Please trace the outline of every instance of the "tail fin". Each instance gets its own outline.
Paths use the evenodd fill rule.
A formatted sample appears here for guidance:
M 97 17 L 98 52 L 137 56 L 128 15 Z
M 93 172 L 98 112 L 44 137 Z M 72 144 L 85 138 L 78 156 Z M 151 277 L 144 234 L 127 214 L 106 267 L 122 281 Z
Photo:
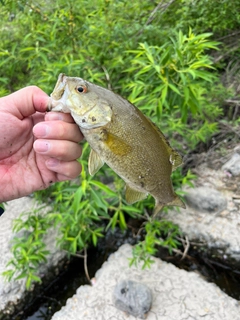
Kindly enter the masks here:
M 155 207 L 153 211 L 153 217 L 155 217 L 161 210 L 164 206 L 164 204 L 163 203 L 159 203 L 156 201 Z
M 155 207 L 153 213 L 153 217 L 159 213 L 164 206 L 176 206 L 181 207 L 185 209 L 186 207 L 185 203 L 176 195 L 175 196 L 174 200 L 168 203 L 159 203 L 157 199 L 155 199 L 156 201 Z
M 175 199 L 171 202 L 166 205 L 171 206 L 176 206 L 181 207 L 185 209 L 186 207 L 185 203 L 176 195 Z

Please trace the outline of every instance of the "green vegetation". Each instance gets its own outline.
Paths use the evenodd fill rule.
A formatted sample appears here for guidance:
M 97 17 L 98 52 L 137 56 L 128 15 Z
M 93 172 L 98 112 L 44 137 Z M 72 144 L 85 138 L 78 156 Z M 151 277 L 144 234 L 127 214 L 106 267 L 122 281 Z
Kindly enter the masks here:
M 128 99 L 138 107 L 160 127 L 172 145 L 185 155 L 195 149 L 200 142 L 207 142 L 219 130 L 221 122 L 227 121 L 234 125 L 238 122 L 235 104 L 228 107 L 226 103 L 227 98 L 235 97 L 236 91 L 229 83 L 229 79 L 222 85 L 220 75 L 229 63 L 239 56 L 239 48 L 231 40 L 233 34 L 239 34 L 239 1 L 223 0 L 217 7 L 214 0 L 150 1 L 145 0 L 127 1 L 106 0 L 80 1 L 47 1 L 1 0 L 0 5 L 0 23 L 1 37 L 0 60 L 0 97 L 27 85 L 36 84 L 49 94 L 53 91 L 59 72 L 72 76 L 78 76 L 113 90 Z M 35 193 L 35 197 L 40 203 L 51 204 L 50 213 L 40 216 L 37 211 L 17 220 L 14 229 L 17 233 L 22 230 L 22 237 L 15 239 L 12 246 L 13 258 L 9 263 L 12 268 L 5 272 L 7 279 L 27 277 L 26 287 L 31 287 L 32 281 L 41 281 L 36 272 L 36 266 L 46 261 L 47 253 L 44 243 L 44 237 L 50 227 L 57 226 L 59 233 L 58 244 L 72 255 L 91 245 L 96 245 L 99 237 L 103 237 L 107 229 L 118 226 L 123 230 L 127 228 L 129 217 L 143 220 L 144 239 L 135 247 L 131 264 L 143 260 L 146 267 L 151 263 L 151 255 L 155 253 L 158 245 L 167 246 L 170 252 L 178 245 L 177 237 L 180 233 L 177 227 L 164 219 L 154 220 L 150 217 L 154 204 L 151 197 L 132 206 L 127 205 L 124 199 L 124 183 L 106 165 L 92 178 L 87 172 L 88 146 L 84 143 L 81 161 L 83 170 L 78 181 L 57 183 L 46 190 Z M 184 177 L 180 167 L 173 175 L 173 181 L 179 195 L 184 184 L 190 184 L 194 176 L 189 170 Z
M 46 258 L 49 253 L 44 242 L 44 236 L 47 232 L 48 226 L 49 228 L 48 221 L 38 212 L 42 209 L 40 208 L 32 212 L 24 213 L 15 220 L 15 224 L 13 230 L 15 232 L 21 232 L 18 236 L 13 239 L 12 247 L 11 249 L 13 253 L 13 258 L 8 262 L 7 266 L 13 267 L 13 269 L 10 269 L 2 273 L 4 274 L 9 281 L 14 277 L 15 281 L 26 277 L 26 288 L 29 289 L 33 281 L 41 282 L 41 280 L 36 269 L 42 263 L 47 263 L 47 258 Z

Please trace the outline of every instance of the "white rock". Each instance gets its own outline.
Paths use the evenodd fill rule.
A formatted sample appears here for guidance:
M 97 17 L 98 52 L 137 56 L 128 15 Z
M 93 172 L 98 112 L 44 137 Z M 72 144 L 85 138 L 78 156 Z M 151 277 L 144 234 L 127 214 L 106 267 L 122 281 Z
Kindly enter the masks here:
M 134 281 L 126 279 L 118 282 L 114 289 L 113 296 L 113 300 L 114 304 L 118 309 L 136 317 L 143 319 L 145 319 L 151 307 L 152 303 L 152 294 L 150 289 L 146 285 L 141 282 Z
M 96 274 L 96 282 L 93 287 L 87 286 L 81 286 L 73 297 L 68 300 L 66 306 L 52 316 L 52 320 L 107 320 L 111 319 L 120 320 L 135 320 L 140 318 L 129 316 L 114 307 L 112 299 L 112 293 L 114 288 L 118 282 L 126 278 L 146 284 L 151 289 L 153 300 L 152 307 L 147 316 L 147 320 L 183 320 L 187 319 L 202 320 L 239 320 L 240 310 L 239 302 L 228 296 L 215 285 L 207 282 L 196 273 L 181 270 L 170 264 L 154 258 L 155 262 L 150 269 L 146 269 L 142 270 L 141 266 L 137 267 L 133 266 L 129 268 L 129 258 L 132 257 L 132 247 L 129 245 L 123 245 L 118 251 L 111 255 L 109 259 Z
M 10 201 L 5 205 L 5 210 L 4 214 L 0 218 L 0 312 L 7 312 L 6 307 L 8 303 L 17 304 L 22 298 L 25 294 L 26 290 L 25 285 L 25 280 L 19 281 L 11 281 L 9 284 L 2 275 L 2 272 L 6 270 L 6 266 L 7 262 L 11 259 L 12 255 L 10 250 L 11 246 L 11 239 L 13 238 L 12 227 L 14 219 L 18 218 L 21 213 L 30 211 L 36 208 L 36 203 L 32 198 L 26 197 Z M 47 245 L 46 249 L 50 251 L 51 253 L 46 264 L 44 264 L 38 269 L 39 275 L 46 273 L 49 267 L 56 266 L 60 260 L 64 258 L 66 254 L 56 248 L 56 239 L 57 235 L 55 231 L 49 232 L 45 240 Z
M 190 189 L 188 189 L 186 194 L 184 197 L 188 205 L 193 208 L 201 212 L 204 212 L 215 213 L 223 211 L 226 207 L 227 205 L 227 201 L 224 195 L 220 192 L 213 188 L 202 186 L 203 187 L 198 187 Z
M 239 176 L 240 174 L 240 154 L 237 152 L 235 152 L 232 156 L 230 160 L 225 163 L 222 167 L 222 170 L 229 172 L 231 175 L 235 176 Z

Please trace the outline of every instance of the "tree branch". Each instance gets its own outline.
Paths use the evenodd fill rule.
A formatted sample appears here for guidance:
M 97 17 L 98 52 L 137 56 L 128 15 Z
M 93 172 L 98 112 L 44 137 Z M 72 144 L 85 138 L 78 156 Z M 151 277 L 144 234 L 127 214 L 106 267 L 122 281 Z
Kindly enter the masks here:
M 164 0 L 162 0 L 152 11 L 150 14 L 148 19 L 144 25 L 141 30 L 140 29 L 136 36 L 138 37 L 143 32 L 145 27 L 150 24 L 151 24 L 155 17 L 157 11 L 161 9 L 163 13 L 173 2 L 177 1 L 176 0 L 172 0 L 166 3 L 164 3 Z

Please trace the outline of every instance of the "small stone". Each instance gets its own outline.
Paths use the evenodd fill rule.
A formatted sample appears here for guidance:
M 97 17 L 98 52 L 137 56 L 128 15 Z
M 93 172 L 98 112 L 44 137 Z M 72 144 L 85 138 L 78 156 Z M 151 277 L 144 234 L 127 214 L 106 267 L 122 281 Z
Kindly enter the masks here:
M 184 196 L 186 201 L 189 206 L 201 212 L 215 213 L 223 211 L 227 206 L 227 201 L 223 194 L 216 190 L 212 188 L 206 187 L 199 187 L 192 189 L 188 190 L 186 195 Z
M 113 301 L 116 308 L 129 314 L 135 317 L 138 317 L 145 320 L 147 314 L 151 307 L 152 303 L 152 294 L 150 289 L 145 285 L 141 283 L 135 281 L 127 280 L 123 280 L 118 283 L 115 287 L 113 295 Z
M 227 172 L 231 173 L 231 175 L 235 176 L 239 176 L 240 174 L 240 155 L 238 149 L 234 151 L 236 152 L 232 155 L 232 156 L 230 160 L 225 163 L 222 167 L 222 171 L 223 170 Z

